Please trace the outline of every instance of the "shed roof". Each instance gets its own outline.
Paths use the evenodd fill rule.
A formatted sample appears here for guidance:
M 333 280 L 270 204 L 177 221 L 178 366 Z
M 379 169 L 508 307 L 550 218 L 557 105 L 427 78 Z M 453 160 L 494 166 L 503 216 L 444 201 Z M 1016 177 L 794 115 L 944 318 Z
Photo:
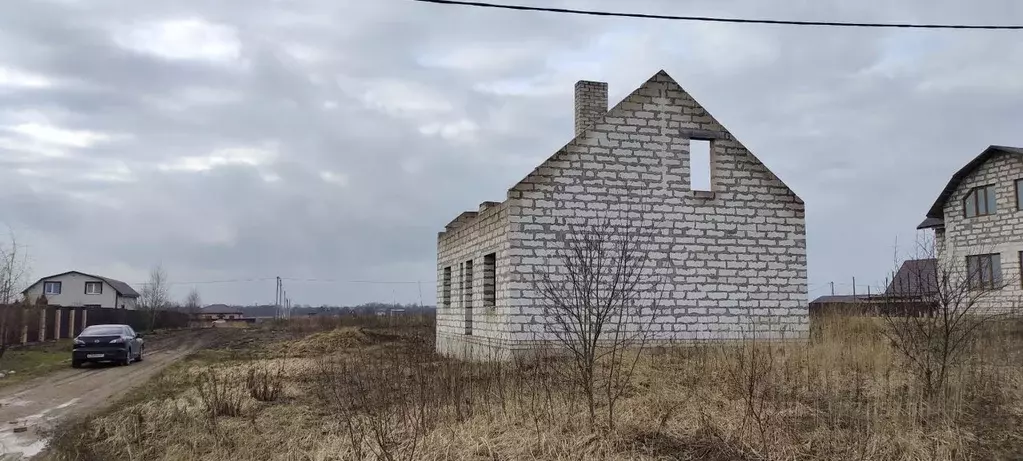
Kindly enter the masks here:
M 917 296 L 933 294 L 937 291 L 937 259 L 929 259 L 905 260 L 886 289 L 884 294 L 888 296 Z

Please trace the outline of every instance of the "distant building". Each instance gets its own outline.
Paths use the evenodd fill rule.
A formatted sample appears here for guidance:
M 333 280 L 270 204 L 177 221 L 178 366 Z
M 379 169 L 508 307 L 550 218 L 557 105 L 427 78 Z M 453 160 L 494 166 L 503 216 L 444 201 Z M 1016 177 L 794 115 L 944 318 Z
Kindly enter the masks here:
M 95 307 L 125 309 L 132 310 L 136 309 L 138 294 L 131 286 L 124 282 L 106 277 L 99 276 L 76 271 L 70 271 L 41 278 L 22 292 L 29 302 L 35 304 L 41 297 L 45 297 L 47 304 L 72 307 Z
M 205 307 L 198 312 L 197 317 L 203 321 L 228 320 L 242 320 L 244 317 L 244 313 L 239 307 L 228 306 L 224 304 L 214 304 Z
M 809 306 L 812 316 L 827 313 L 847 315 L 876 315 L 884 313 L 886 308 L 891 312 L 901 312 L 905 314 L 919 313 L 927 309 L 927 301 L 929 296 L 936 294 L 937 272 L 937 259 L 917 259 L 904 261 L 883 292 L 851 295 L 827 295 L 818 297 L 810 302 Z
M 918 259 L 904 261 L 902 265 L 891 281 L 883 294 L 886 298 L 907 300 L 922 299 L 937 293 L 937 259 Z
M 861 295 L 829 295 L 821 296 L 809 302 L 809 311 L 811 315 L 818 315 L 829 313 L 847 315 L 864 315 L 869 313 L 873 310 L 869 304 L 874 297 L 865 294 Z

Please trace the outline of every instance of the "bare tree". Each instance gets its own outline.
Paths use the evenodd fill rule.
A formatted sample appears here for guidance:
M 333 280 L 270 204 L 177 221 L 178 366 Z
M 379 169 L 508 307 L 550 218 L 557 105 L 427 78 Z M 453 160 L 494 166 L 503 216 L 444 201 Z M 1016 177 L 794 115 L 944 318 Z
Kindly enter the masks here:
M 885 333 L 893 346 L 906 360 L 912 372 L 919 379 L 925 398 L 936 398 L 944 396 L 951 371 L 963 358 L 987 323 L 1014 310 L 1018 304 L 1019 299 L 1007 299 L 1003 289 L 1019 282 L 1018 278 L 1005 276 L 1001 272 L 999 255 L 969 256 L 955 254 L 950 250 L 938 255 L 932 238 L 917 242 L 914 258 L 904 261 L 892 277 L 892 281 L 881 296 L 880 313 L 887 327 Z
M 168 277 L 166 272 L 161 265 L 156 265 L 151 269 L 149 279 L 143 287 L 139 297 L 140 307 L 148 313 L 149 322 L 148 329 L 150 330 L 154 329 L 157 312 L 165 308 L 169 302 L 168 285 Z
M 19 244 L 14 234 L 10 231 L 9 240 L 6 244 L 0 243 L 0 305 L 6 305 L 14 303 L 18 298 L 19 290 L 24 283 L 28 272 L 27 254 L 24 249 L 23 245 Z
M 193 287 L 189 292 L 185 299 L 184 308 L 189 314 L 194 314 L 198 313 L 200 309 L 202 304 L 200 295 L 197 289 Z
M 614 428 L 615 404 L 629 382 L 648 335 L 648 327 L 661 294 L 658 281 L 654 280 L 654 263 L 640 246 L 645 232 L 626 219 L 604 219 L 597 225 L 564 224 L 567 230 L 557 234 L 558 249 L 537 270 L 535 286 L 542 301 L 546 332 L 553 341 L 568 351 L 572 361 L 569 377 L 581 390 L 587 401 L 591 426 L 595 425 L 598 394 L 604 398 L 608 428 Z
M 5 244 L 0 242 L 0 358 L 4 354 L 7 348 L 14 340 L 21 325 L 21 315 L 24 305 L 28 304 L 27 299 L 18 305 L 14 304 L 18 300 L 19 290 L 26 281 L 28 273 L 28 260 L 23 245 L 19 244 L 13 232 L 9 232 L 9 241 Z

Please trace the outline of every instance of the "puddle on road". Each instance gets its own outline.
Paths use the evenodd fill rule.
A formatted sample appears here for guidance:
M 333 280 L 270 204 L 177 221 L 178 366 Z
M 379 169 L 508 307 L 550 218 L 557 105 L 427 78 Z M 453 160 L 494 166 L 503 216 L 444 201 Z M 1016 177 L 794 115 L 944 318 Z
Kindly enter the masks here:
M 78 402 L 80 398 L 75 398 L 32 415 L 17 419 L 5 425 L 0 431 L 0 457 L 7 460 L 12 455 L 18 456 L 13 459 L 30 458 L 38 454 L 47 446 L 48 440 L 42 437 L 40 426 L 46 423 L 46 416 L 51 412 L 69 407 Z M 13 429 L 22 427 L 29 429 L 23 432 L 16 433 Z M 19 400 L 23 406 L 33 402 Z
M 9 460 L 9 455 L 20 455 L 20 458 L 30 458 L 37 455 L 45 449 L 47 445 L 47 440 L 43 439 L 27 443 L 15 434 L 7 432 L 0 433 L 0 450 L 3 450 L 0 455 Z
M 0 407 L 7 407 L 11 406 L 16 407 L 20 407 L 25 406 L 33 402 L 26 400 L 13 396 L 8 398 L 0 399 Z

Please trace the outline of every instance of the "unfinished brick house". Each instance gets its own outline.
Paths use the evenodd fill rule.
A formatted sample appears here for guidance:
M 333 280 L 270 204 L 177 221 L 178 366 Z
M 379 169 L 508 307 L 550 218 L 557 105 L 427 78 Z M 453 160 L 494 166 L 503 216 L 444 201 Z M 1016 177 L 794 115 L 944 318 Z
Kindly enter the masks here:
M 934 229 L 935 249 L 944 277 L 950 273 L 968 277 L 969 288 L 989 290 L 985 295 L 977 297 L 976 310 L 992 313 L 1020 313 L 1020 307 L 1023 302 L 1023 269 L 1023 147 L 991 145 L 953 175 L 927 213 L 918 229 Z
M 464 358 L 505 358 L 545 338 L 543 308 L 534 286 L 534 274 L 556 242 L 555 233 L 566 218 L 584 218 L 597 222 L 607 216 L 627 218 L 654 231 L 642 245 L 651 260 L 670 258 L 679 262 L 670 269 L 667 299 L 660 301 L 652 328 L 653 340 L 736 339 L 754 325 L 760 336 L 804 336 L 808 330 L 804 202 L 738 141 L 664 71 L 659 72 L 608 111 L 607 83 L 580 81 L 575 86 L 575 138 L 509 190 L 504 202 L 482 202 L 477 210 L 461 213 L 438 234 L 437 350 L 442 354 Z M 705 145 L 708 179 L 700 191 L 691 178 L 690 146 Z M 644 204 L 638 215 L 629 204 Z

